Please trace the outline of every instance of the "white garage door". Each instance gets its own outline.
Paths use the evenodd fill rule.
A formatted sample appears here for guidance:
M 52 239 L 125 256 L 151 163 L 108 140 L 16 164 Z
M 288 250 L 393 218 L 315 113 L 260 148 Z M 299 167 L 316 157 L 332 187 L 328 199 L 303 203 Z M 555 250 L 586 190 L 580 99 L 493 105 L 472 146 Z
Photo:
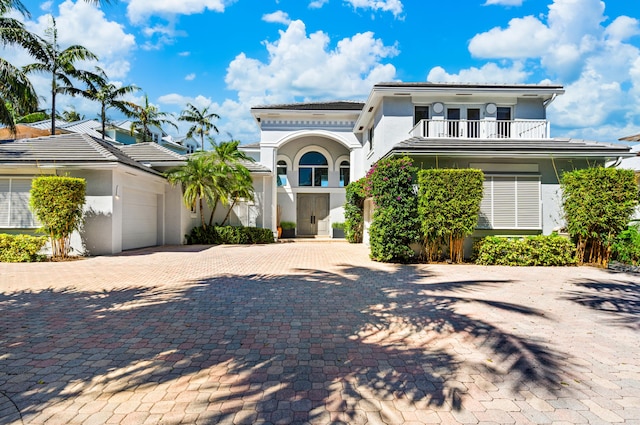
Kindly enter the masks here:
M 124 250 L 152 246 L 157 245 L 157 194 L 151 193 L 125 188 L 123 195 L 123 225 L 122 248 Z

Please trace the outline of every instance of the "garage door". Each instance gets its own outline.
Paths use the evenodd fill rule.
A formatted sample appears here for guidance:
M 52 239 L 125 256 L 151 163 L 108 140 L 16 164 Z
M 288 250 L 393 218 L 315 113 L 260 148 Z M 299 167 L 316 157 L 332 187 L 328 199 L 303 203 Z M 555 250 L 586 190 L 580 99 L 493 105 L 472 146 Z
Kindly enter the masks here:
M 157 245 L 157 194 L 151 193 L 125 188 L 123 195 L 123 225 L 122 248 L 124 250 L 152 246 Z

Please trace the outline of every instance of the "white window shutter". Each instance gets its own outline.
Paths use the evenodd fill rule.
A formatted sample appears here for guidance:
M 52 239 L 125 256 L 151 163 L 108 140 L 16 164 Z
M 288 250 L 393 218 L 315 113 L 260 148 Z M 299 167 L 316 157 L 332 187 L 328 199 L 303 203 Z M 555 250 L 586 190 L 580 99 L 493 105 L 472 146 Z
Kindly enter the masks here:
M 493 181 L 493 207 L 494 221 L 493 219 L 494 228 L 516 228 L 516 205 L 515 201 L 516 189 L 515 177 L 502 177 L 494 176 Z
M 517 195 L 516 199 L 517 205 L 517 228 L 540 228 L 540 183 L 538 177 L 517 177 Z
M 493 178 L 489 176 L 490 177 L 486 177 L 483 183 L 483 197 L 481 201 L 477 227 L 480 229 L 492 229 L 493 217 L 492 207 L 493 203 L 493 193 L 492 184 Z
M 0 228 L 5 227 L 9 227 L 10 201 L 10 187 L 11 179 L 0 179 Z

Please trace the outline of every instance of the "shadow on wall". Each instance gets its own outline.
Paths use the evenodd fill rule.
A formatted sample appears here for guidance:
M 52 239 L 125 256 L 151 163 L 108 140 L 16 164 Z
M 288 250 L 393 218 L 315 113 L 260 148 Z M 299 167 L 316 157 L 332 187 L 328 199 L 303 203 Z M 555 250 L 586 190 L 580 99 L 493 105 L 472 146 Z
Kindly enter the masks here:
M 25 423 L 49 404 L 72 400 L 95 389 L 116 393 L 144 386 L 151 389 L 164 385 L 182 385 L 194 376 L 202 377 L 199 390 L 210 394 L 205 400 L 194 399 L 190 408 L 200 412 L 199 422 L 213 424 L 241 417 L 246 422 L 357 422 L 365 410 L 377 410 L 386 422 L 399 420 L 380 408 L 379 400 L 399 399 L 423 408 L 448 404 L 459 410 L 466 395 L 456 378 L 462 369 L 472 367 L 502 383 L 505 374 L 510 374 L 516 390 L 537 385 L 552 392 L 559 389 L 560 364 L 565 355 L 537 341 L 508 333 L 485 321 L 458 313 L 454 305 L 461 302 L 477 302 L 524 316 L 541 316 L 540 312 L 518 305 L 468 298 L 471 289 L 503 285 L 506 281 L 464 281 L 416 285 L 430 274 L 415 266 L 403 266 L 392 272 L 345 266 L 337 273 L 303 269 L 292 275 L 229 275 L 169 288 L 126 288 L 101 292 L 80 292 L 76 290 L 26 291 L 0 295 L 0 333 L 4 353 L 0 358 L 0 390 L 15 403 Z M 477 358 L 458 355 L 451 343 L 464 345 L 470 341 L 483 352 Z M 491 357 L 505 360 L 490 365 L 484 359 Z M 241 411 L 244 404 L 253 407 L 248 411 Z
M 112 213 L 98 212 L 92 208 L 88 208 L 84 213 L 84 223 L 79 231 L 81 242 L 81 251 L 76 249 L 75 254 L 86 256 L 112 254 Z

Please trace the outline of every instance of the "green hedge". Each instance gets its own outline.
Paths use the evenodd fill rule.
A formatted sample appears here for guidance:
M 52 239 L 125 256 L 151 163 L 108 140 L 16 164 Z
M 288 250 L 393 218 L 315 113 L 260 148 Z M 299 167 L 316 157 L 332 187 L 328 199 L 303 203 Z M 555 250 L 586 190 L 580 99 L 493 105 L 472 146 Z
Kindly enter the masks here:
M 383 159 L 374 164 L 367 175 L 365 188 L 368 195 L 372 197 L 376 208 L 374 212 L 372 222 L 369 229 L 371 250 L 370 256 L 373 260 L 385 262 L 398 262 L 403 263 L 415 261 L 417 256 L 413 249 L 412 245 L 421 241 L 420 220 L 418 213 L 418 206 L 417 195 L 414 191 L 414 185 L 417 184 L 415 177 L 417 170 L 408 156 L 400 158 L 389 158 Z
M 187 244 L 259 244 L 274 243 L 273 232 L 269 229 L 250 227 L 218 226 L 209 226 L 205 228 L 201 227 L 194 227 L 188 236 L 186 234 Z
M 613 259 L 625 264 L 637 266 L 640 262 L 640 232 L 639 225 L 630 226 L 619 234 L 612 246 L 612 257 Z
M 493 236 L 486 237 L 475 243 L 475 263 L 481 265 L 533 266 L 560 266 L 575 265 L 577 261 L 575 244 L 568 238 L 553 234 L 548 236 L 543 235 L 520 238 L 509 238 Z
M 563 195 L 563 205 L 569 233 L 577 245 L 578 259 L 579 263 L 592 263 L 606 266 L 610 258 L 613 244 L 618 236 L 627 226 L 638 202 L 638 189 L 633 171 L 624 169 L 596 167 L 563 173 L 561 184 Z
M 366 198 L 365 185 L 366 178 L 363 178 L 352 182 L 346 186 L 345 222 L 344 230 L 347 241 L 351 243 L 362 243 L 363 239 L 364 219 L 364 203 Z
M 429 169 L 419 171 L 419 200 L 418 209 L 420 217 L 427 261 L 436 261 L 445 247 L 448 247 L 449 257 L 453 263 L 459 263 L 463 261 L 463 247 L 464 239 L 473 232 L 477 224 L 483 192 L 484 175 L 482 171 L 477 169 Z
M 47 238 L 42 236 L 16 235 L 0 234 L 0 262 L 29 262 L 40 261 L 46 257 L 37 253 L 45 246 Z

